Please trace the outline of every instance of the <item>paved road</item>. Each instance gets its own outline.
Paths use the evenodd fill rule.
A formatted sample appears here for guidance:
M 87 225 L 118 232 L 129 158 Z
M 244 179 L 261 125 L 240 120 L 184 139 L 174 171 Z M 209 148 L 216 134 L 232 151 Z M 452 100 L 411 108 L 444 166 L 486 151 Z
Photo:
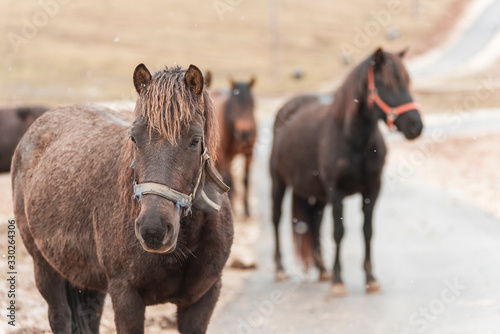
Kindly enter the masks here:
M 441 74 L 448 72 L 459 67 L 459 65 L 463 64 L 470 60 L 484 48 L 485 48 L 492 39 L 500 30 L 500 0 L 493 0 L 482 12 L 475 21 L 452 46 L 445 51 L 437 61 L 423 68 L 410 70 L 413 79 L 417 79 L 422 78 L 428 75 Z
M 345 225 L 347 231 L 343 241 L 343 275 L 349 294 L 346 298 L 335 299 L 329 296 L 329 283 L 316 283 L 316 273 L 303 274 L 295 269 L 291 240 L 290 197 L 286 197 L 282 225 L 286 266 L 292 274 L 292 280 L 284 283 L 274 283 L 272 254 L 273 248 L 269 197 L 270 183 L 267 170 L 269 145 L 260 145 L 254 171 L 259 180 L 253 187 L 260 199 L 258 217 L 262 225 L 262 236 L 257 245 L 258 249 L 259 269 L 248 279 L 244 291 L 213 318 L 209 333 L 216 333 L 412 333 L 498 333 L 500 326 L 500 221 L 448 194 L 445 190 L 410 179 L 394 188 L 384 188 L 375 211 L 374 260 L 375 272 L 384 290 L 382 295 L 367 296 L 364 292 L 364 274 L 362 270 L 363 249 L 361 204 L 359 196 L 350 198 L 345 202 Z M 452 129 L 437 118 L 433 120 L 424 135 L 429 136 L 435 128 L 439 127 L 449 134 L 469 133 L 473 131 L 500 129 L 500 112 L 478 113 L 464 120 L 459 129 Z M 323 225 L 323 242 L 327 263 L 332 263 L 332 226 L 331 211 L 327 211 Z M 270 121 L 259 130 L 264 134 L 269 131 Z M 388 141 L 401 140 L 398 134 L 391 134 Z

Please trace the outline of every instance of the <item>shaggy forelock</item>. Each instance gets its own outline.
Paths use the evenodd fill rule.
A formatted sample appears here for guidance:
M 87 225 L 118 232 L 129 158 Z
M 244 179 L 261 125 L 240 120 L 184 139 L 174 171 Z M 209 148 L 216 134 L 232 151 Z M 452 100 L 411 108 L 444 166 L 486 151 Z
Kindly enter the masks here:
M 213 103 L 209 93 L 205 86 L 199 96 L 186 84 L 185 79 L 186 70 L 177 65 L 172 67 L 167 67 L 154 73 L 150 83 L 140 94 L 136 105 L 135 114 L 136 117 L 143 116 L 146 120 L 150 133 L 154 131 L 171 143 L 176 144 L 179 137 L 183 130 L 187 128 L 191 123 L 196 112 L 202 113 L 205 123 L 205 140 L 213 159 L 215 158 L 218 136 L 217 122 L 214 113 Z

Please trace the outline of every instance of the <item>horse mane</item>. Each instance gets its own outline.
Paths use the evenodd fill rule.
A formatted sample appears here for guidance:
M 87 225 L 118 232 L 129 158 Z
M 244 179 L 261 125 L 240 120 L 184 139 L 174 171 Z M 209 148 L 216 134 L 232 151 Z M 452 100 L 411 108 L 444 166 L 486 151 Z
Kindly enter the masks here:
M 133 187 L 134 171 L 133 167 L 134 159 L 134 147 L 132 142 L 129 138 L 129 133 L 128 130 L 124 137 L 124 141 L 122 145 L 120 157 L 121 157 L 120 170 L 118 176 L 118 183 L 120 191 L 120 198 L 119 203 L 122 203 L 126 209 L 122 211 L 125 220 L 130 219 L 130 217 L 137 217 L 140 211 L 140 207 L 137 200 L 133 198 Z
M 197 95 L 185 82 L 185 73 L 187 72 L 177 65 L 172 67 L 165 67 L 165 69 L 157 71 L 153 74 L 150 84 L 142 91 L 138 98 L 135 110 L 135 117 L 144 116 L 149 126 L 150 133 L 154 130 L 170 142 L 175 145 L 182 131 L 188 127 L 193 117 L 194 113 L 200 112 L 205 119 L 204 140 L 210 152 L 212 160 L 216 160 L 217 147 L 219 138 L 218 135 L 218 125 L 214 110 L 213 103 L 210 94 L 204 85 L 201 95 Z
M 368 90 L 368 80 L 367 76 L 368 66 L 374 63 L 374 55 L 372 54 L 357 66 L 349 73 L 341 87 L 335 92 L 335 98 L 331 106 L 331 110 L 338 124 L 342 125 L 345 134 L 349 136 L 353 119 L 360 108 L 365 107 Z M 380 73 L 384 84 L 395 91 L 400 85 L 409 90 L 410 82 L 410 77 L 400 57 L 392 53 L 384 52 L 384 63 L 380 65 L 375 65 L 375 74 Z

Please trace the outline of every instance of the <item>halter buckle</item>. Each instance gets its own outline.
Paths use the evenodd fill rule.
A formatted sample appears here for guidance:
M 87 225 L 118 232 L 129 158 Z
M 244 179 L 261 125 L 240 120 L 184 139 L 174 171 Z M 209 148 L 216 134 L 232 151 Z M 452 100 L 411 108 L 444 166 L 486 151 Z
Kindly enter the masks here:
M 395 108 L 391 108 L 387 116 L 391 119 L 392 122 L 394 122 L 397 116 L 396 110 Z

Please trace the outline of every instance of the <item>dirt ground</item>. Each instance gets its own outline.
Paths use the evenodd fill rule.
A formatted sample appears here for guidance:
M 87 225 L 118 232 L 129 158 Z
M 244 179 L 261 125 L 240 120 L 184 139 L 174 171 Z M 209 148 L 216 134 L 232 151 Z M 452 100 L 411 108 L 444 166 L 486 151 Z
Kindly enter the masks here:
M 498 165 L 500 157 L 498 153 L 498 144 L 500 140 L 500 133 L 484 133 L 482 134 L 471 134 L 447 138 L 441 143 L 434 143 L 429 140 L 411 142 L 405 141 L 391 142 L 389 160 L 394 165 L 404 162 L 409 163 L 409 157 L 414 156 L 414 163 L 406 170 L 420 180 L 441 186 L 455 195 L 465 199 L 474 205 L 488 213 L 500 218 L 500 208 L 497 203 L 500 196 L 500 180 L 498 176 Z
M 5 319 L 0 322 L 0 333 L 10 333 L 15 334 L 51 333 L 47 317 L 47 304 L 37 290 L 34 279 L 32 259 L 25 248 L 19 235 L 16 240 L 16 264 L 18 275 L 18 283 L 16 291 L 17 325 L 15 330 L 6 325 Z M 236 259 L 247 266 L 255 262 L 252 247 L 258 237 L 258 223 L 250 219 L 242 219 L 241 207 L 237 204 L 235 215 L 235 240 L 228 264 L 223 274 L 223 287 L 219 301 L 215 310 L 215 314 L 227 303 L 233 299 L 242 289 L 245 279 L 252 271 L 233 269 L 229 267 Z M 0 252 L 2 260 L 0 267 L 6 269 L 7 239 L 7 220 L 13 218 L 11 193 L 10 173 L 1 173 L 0 178 Z M 176 307 L 170 303 L 146 308 L 146 333 L 177 333 L 175 320 Z M 115 333 L 114 318 L 111 301 L 108 295 L 105 303 L 105 307 L 101 323 L 101 333 L 106 334 Z M 7 284 L 1 283 L 0 288 L 0 295 L 3 299 L 7 294 Z M 6 270 L 1 270 L 0 275 L 0 282 L 6 282 Z M 251 197 L 250 202 L 253 208 L 256 199 Z M 3 319 L 5 314 L 3 310 L 1 314 Z

